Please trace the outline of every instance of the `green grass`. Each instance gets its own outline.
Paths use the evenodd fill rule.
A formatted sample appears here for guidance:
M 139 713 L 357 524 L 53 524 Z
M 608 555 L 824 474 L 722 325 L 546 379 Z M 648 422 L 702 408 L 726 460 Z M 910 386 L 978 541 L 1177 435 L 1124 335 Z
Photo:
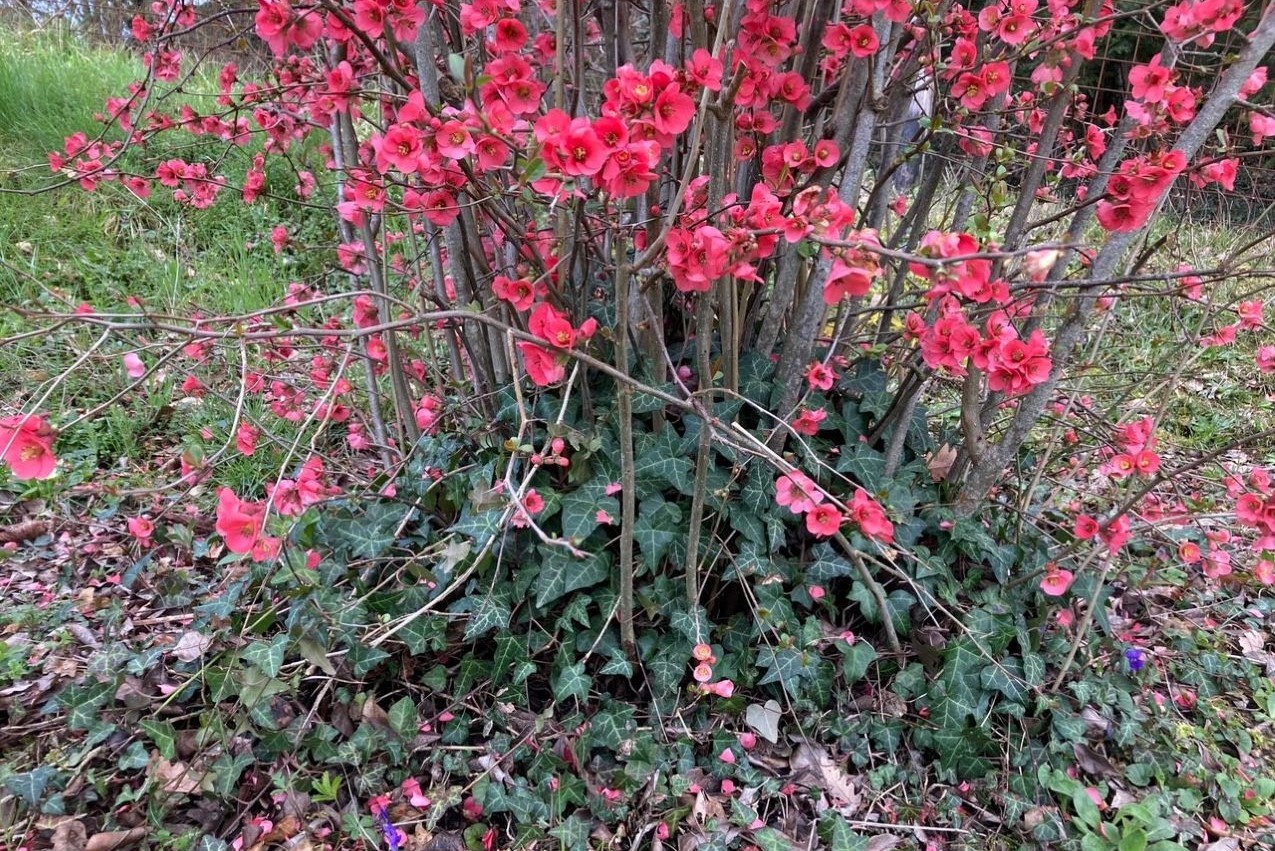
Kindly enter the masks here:
M 74 186 L 50 189 L 60 179 L 47 168 L 47 152 L 62 149 L 65 137 L 81 130 L 94 139 L 104 130 L 94 118 L 110 96 L 123 94 L 143 70 L 138 57 L 124 50 L 87 46 L 58 30 L 0 34 L 0 340 L 38 327 L 9 308 L 62 313 L 86 302 L 100 312 L 129 311 L 129 296 L 141 298 L 149 311 L 174 315 L 247 313 L 282 301 L 290 281 L 322 274 L 323 253 L 302 254 L 299 263 L 285 267 L 270 245 L 270 229 L 283 222 L 306 243 L 322 243 L 331 224 L 326 218 L 267 199 L 249 207 L 241 203 L 233 186 L 242 178 L 255 152 L 180 133 L 167 134 L 147 149 L 128 149 L 116 166 L 132 173 L 152 174 L 155 163 L 176 156 L 192 161 L 217 161 L 232 185 L 214 207 L 200 211 L 174 202 L 159 186 L 149 202 L 140 200 L 118 184 L 104 183 L 92 194 Z M 28 405 L 55 381 L 56 390 L 43 407 L 49 410 L 82 411 L 101 405 L 127 386 L 120 359 L 124 353 L 155 340 L 111 340 L 75 371 L 70 366 L 92 346 L 97 333 L 87 328 L 0 344 L 0 371 L 8 405 Z M 204 425 L 216 425 L 226 414 L 216 402 L 197 412 L 170 410 L 178 376 L 144 394 L 132 394 L 64 437 L 60 447 L 108 470 L 122 459 L 142 460 L 159 444 L 176 445 Z M 261 464 L 248 464 L 236 476 L 257 491 L 267 474 Z M 270 183 L 286 196 L 295 180 L 287 170 L 270 169 Z M 200 79 L 190 89 L 215 91 L 215 81 Z M 193 95 L 179 95 L 201 108 L 210 102 Z
M 127 92 L 128 84 L 137 79 L 142 69 L 137 57 L 123 51 L 88 46 L 64 30 L 50 29 L 32 33 L 14 33 L 0 40 L 0 147 L 11 166 L 23 161 L 42 162 L 48 151 L 61 147 L 65 137 L 77 131 L 94 134 L 94 114 L 103 110 L 107 97 Z

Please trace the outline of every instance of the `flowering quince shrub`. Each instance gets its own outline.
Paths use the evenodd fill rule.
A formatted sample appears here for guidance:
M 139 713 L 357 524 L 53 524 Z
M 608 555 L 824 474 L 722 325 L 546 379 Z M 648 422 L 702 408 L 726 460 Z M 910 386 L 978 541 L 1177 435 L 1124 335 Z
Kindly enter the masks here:
M 331 210 L 326 273 L 281 285 L 276 306 L 244 316 L 164 316 L 138 301 L 121 311 L 95 305 L 27 319 L 106 335 L 129 382 L 226 407 L 229 425 L 179 456 L 182 481 L 198 488 L 227 561 L 298 573 L 316 611 L 346 625 L 330 633 L 363 676 L 400 643 L 418 655 L 448 646 L 448 611 L 479 654 L 453 688 L 493 687 L 581 703 L 642 671 L 655 710 L 718 706 L 748 688 L 812 707 L 836 685 L 853 689 L 881 653 L 900 660 L 893 689 L 928 719 L 915 736 L 952 776 L 984 773 L 998 747 L 979 726 L 993 706 L 1023 714 L 1046 683 L 1040 632 L 1074 626 L 1073 601 L 1097 598 L 1136 554 L 1163 553 L 1192 581 L 1256 587 L 1275 584 L 1275 490 L 1263 469 L 1229 471 L 1229 528 L 1200 522 L 1204 506 L 1179 494 L 1157 418 L 1106 409 L 1085 395 L 1082 355 L 1095 320 L 1141 309 L 1153 296 L 1193 312 L 1192 359 L 1253 342 L 1260 370 L 1275 370 L 1260 297 L 1226 302 L 1220 282 L 1243 282 L 1248 256 L 1212 261 L 1137 250 L 1181 192 L 1234 186 L 1239 161 L 1275 134 L 1264 60 L 1275 44 L 1275 8 L 1229 1 L 1162 5 L 1134 20 L 1161 49 L 1131 71 L 1124 99 L 1101 115 L 1076 82 L 1110 35 L 1116 12 L 1103 0 L 682 4 L 583 6 L 574 0 L 432 3 L 263 1 L 230 11 L 269 48 L 271 67 L 253 75 L 225 64 L 212 104 L 169 111 L 165 94 L 186 82 L 200 58 L 183 52 L 182 34 L 201 25 L 194 5 L 158 0 L 132 22 L 146 75 L 107 105 L 100 135 L 76 134 L 48 158 L 55 175 L 84 189 L 203 207 L 278 199 Z M 0 421 L 0 453 L 15 480 L 57 478 L 56 430 L 77 416 L 45 405 L 48 393 L 9 400 L 16 412 Z M 970 611 L 929 686 L 902 639 L 959 603 Z M 217 465 L 234 454 L 277 461 L 277 475 L 254 493 L 224 484 Z M 166 140 L 194 136 L 221 149 L 204 162 L 160 154 Z M 141 548 L 164 538 L 163 522 L 137 515 L 127 526 Z M 936 95 L 917 136 L 904 132 L 920 87 Z M 362 588 L 357 631 L 334 589 L 346 581 Z M 285 219 L 268 236 L 280 254 L 300 250 Z M 1204 86 L 1181 70 L 1184 55 L 1213 74 Z M 1215 131 L 1238 114 L 1252 138 Z M 920 164 L 920 182 L 904 187 L 893 175 Z M 239 186 L 226 177 L 225 161 L 242 161 Z M 603 796 L 608 807 L 638 787 Z

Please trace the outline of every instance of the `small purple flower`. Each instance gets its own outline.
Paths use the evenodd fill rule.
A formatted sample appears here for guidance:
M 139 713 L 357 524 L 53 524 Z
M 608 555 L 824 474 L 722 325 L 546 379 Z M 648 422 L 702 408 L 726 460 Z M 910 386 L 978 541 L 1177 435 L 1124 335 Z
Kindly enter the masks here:
M 392 821 L 386 808 L 382 807 L 378 809 L 377 813 L 389 851 L 400 851 L 402 842 L 405 837 Z
M 1135 673 L 1144 669 L 1146 665 L 1146 656 L 1143 650 L 1136 648 L 1130 648 L 1125 651 L 1125 655 L 1130 671 Z

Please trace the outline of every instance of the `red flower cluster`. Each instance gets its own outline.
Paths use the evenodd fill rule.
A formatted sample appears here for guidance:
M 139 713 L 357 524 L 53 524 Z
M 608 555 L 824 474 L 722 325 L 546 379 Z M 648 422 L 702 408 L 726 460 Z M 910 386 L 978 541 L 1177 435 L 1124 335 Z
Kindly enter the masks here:
M 266 514 L 266 507 L 264 503 L 241 500 L 231 489 L 222 487 L 218 493 L 216 529 L 230 552 L 240 554 L 251 554 L 254 561 L 266 561 L 277 557 L 281 546 L 280 539 L 263 535 L 263 530 Z
M 694 229 L 676 228 L 670 232 L 667 242 L 667 262 L 669 271 L 678 289 L 684 292 L 708 292 L 714 280 L 724 276 L 730 267 L 731 255 L 731 244 L 717 227 L 704 225 Z
M 1184 0 L 1166 10 L 1161 29 L 1170 39 L 1182 43 L 1198 39 L 1200 48 L 1208 48 L 1212 43 L 1216 34 L 1230 30 L 1239 22 L 1244 12 L 1244 3 L 1240 0 Z
M 1182 152 L 1173 150 L 1127 160 L 1121 164 L 1119 171 L 1109 180 L 1106 199 L 1098 202 L 1096 215 L 1101 225 L 1111 232 L 1125 232 L 1137 230 L 1146 224 L 1164 194 L 1186 167 L 1186 158 Z
M 57 460 L 52 450 L 57 432 L 41 417 L 33 415 L 16 415 L 0 419 L 0 460 L 8 464 L 13 475 L 19 479 L 46 479 L 54 473 Z
M 340 488 L 327 484 L 325 465 L 321 457 L 313 456 L 305 462 L 295 480 L 284 478 L 273 484 L 267 484 L 267 492 L 273 509 L 281 515 L 291 517 L 300 516 L 306 509 L 340 493 Z
M 307 11 L 298 13 L 287 0 L 259 0 L 259 10 L 255 19 L 257 33 L 270 47 L 276 56 L 284 56 L 291 47 L 301 51 L 310 50 L 324 32 L 323 21 L 318 14 Z
M 814 481 L 800 471 L 795 470 L 789 474 L 779 477 L 776 482 L 776 501 L 778 505 L 787 507 L 795 514 L 805 514 L 807 530 L 818 537 L 829 537 L 835 534 L 846 521 L 850 520 L 858 524 L 863 534 L 871 539 L 887 543 L 893 541 L 894 528 L 881 505 L 862 488 L 857 488 L 849 506 L 849 515 L 844 514 L 832 504 L 825 502 L 825 494 Z
M 952 296 L 946 296 L 941 304 L 940 317 L 932 326 L 926 326 L 923 317 L 915 313 L 908 317 L 909 332 L 920 338 L 922 357 L 929 366 L 963 377 L 966 373 L 966 364 L 970 363 L 987 373 L 989 389 L 1012 396 L 1023 395 L 1049 378 L 1052 367 L 1048 340 L 1039 328 L 1026 340 L 1022 340 L 1007 311 L 998 310 L 989 315 L 985 324 L 986 334 L 982 333 L 970 323 L 962 307 Z
M 529 326 L 532 333 L 546 341 L 550 348 L 527 342 L 518 343 L 528 374 L 537 386 L 547 386 L 558 383 L 565 378 L 566 352 L 575 347 L 578 342 L 589 339 L 596 331 L 598 326 L 596 319 L 589 318 L 577 328 L 573 326 L 569 318 L 548 303 L 541 303 L 531 315 Z

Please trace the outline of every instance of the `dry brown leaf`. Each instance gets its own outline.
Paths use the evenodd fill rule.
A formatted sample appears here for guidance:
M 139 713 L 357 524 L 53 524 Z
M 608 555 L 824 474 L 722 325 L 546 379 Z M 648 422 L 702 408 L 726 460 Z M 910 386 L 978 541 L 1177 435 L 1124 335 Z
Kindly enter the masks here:
M 29 520 L 14 524 L 0 527 L 0 544 L 19 543 L 26 541 L 32 541 L 45 535 L 49 530 L 49 526 L 46 521 L 34 520 Z
M 697 851 L 707 842 L 708 836 L 698 830 L 679 830 L 678 837 L 678 851 Z
M 692 806 L 692 813 L 698 823 L 703 824 L 713 819 L 724 820 L 726 816 L 723 806 L 719 800 L 701 791 L 695 794 L 695 800 Z
M 70 679 L 74 679 L 77 675 L 79 671 L 79 665 L 76 659 L 71 657 L 51 656 L 45 661 L 44 668 L 45 671 L 60 677 Z
M 100 647 L 100 641 L 96 635 L 85 625 L 77 623 L 71 623 L 66 625 L 67 631 L 81 644 L 87 647 L 94 648 Z
M 431 839 L 424 847 L 424 851 L 463 851 L 465 844 L 459 836 L 453 833 L 444 832 L 440 832 Z
M 1093 706 L 1085 706 L 1081 712 L 1081 718 L 1085 723 L 1088 731 L 1095 739 L 1107 739 L 1114 731 L 1114 723 Z
M 69 819 L 58 824 L 53 831 L 51 838 L 52 851 L 84 851 L 88 841 L 87 832 L 82 822 L 76 819 Z
M 201 658 L 211 645 L 211 638 L 196 631 L 187 631 L 178 638 L 171 651 L 176 658 L 183 662 L 194 662 Z
M 891 834 L 877 834 L 870 839 L 866 847 L 866 851 L 890 851 L 903 842 L 903 838 L 899 836 Z
M 142 827 L 121 831 L 104 832 L 96 834 L 88 840 L 85 851 L 114 851 L 139 842 L 148 835 L 149 829 Z
M 939 482 L 945 480 L 950 473 L 958 454 L 956 449 L 945 442 L 939 449 L 931 453 L 927 466 L 934 481 Z
M 1119 772 L 1113 764 L 1106 758 L 1088 746 L 1077 742 L 1073 748 L 1079 767 L 1087 774 L 1097 777 L 1111 777 L 1118 776 Z
M 791 762 L 795 782 L 805 785 L 822 788 L 842 811 L 845 816 L 851 814 L 859 808 L 861 799 L 853 780 L 830 756 L 825 748 L 808 742 L 802 742 L 795 748 Z M 808 778 L 805 783 L 797 777 L 803 774 Z
M 1233 837 L 1225 837 L 1208 844 L 1200 847 L 1200 851 L 1240 851 L 1241 847 L 1239 840 Z
M 303 832 L 296 835 L 288 839 L 282 843 L 285 851 L 313 851 L 313 846 L 308 834 Z
M 170 762 L 156 752 L 148 769 L 148 773 L 159 782 L 162 789 L 173 794 L 192 794 L 200 791 L 206 773 L 195 770 L 182 761 Z
M 1245 657 L 1259 661 L 1265 661 L 1266 654 L 1265 650 L 1266 636 L 1260 630 L 1246 630 L 1239 633 L 1238 642 L 1241 650 Z
M 397 738 L 397 734 L 389 721 L 387 712 L 380 706 L 372 696 L 368 695 L 362 706 L 361 715 L 362 721 Z

